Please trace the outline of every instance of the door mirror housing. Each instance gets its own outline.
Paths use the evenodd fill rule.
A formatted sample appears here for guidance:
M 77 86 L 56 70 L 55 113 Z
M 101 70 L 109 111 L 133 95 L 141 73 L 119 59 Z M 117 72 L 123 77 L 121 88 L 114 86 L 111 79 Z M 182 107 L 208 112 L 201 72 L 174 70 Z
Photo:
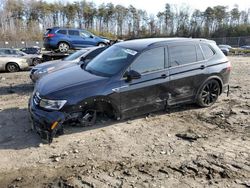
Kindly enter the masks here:
M 127 72 L 126 71 L 125 76 L 127 81 L 130 81 L 136 79 L 140 79 L 141 78 L 141 74 L 136 71 L 132 70 L 131 70 Z

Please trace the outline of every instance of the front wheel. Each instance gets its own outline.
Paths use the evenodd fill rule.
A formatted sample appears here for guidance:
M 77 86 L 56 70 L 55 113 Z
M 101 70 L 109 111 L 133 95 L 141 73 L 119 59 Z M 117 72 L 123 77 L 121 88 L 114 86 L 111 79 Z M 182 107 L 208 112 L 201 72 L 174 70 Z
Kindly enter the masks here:
M 21 69 L 20 68 L 16 63 L 8 63 L 6 66 L 6 70 L 9 72 L 17 72 Z
M 99 43 L 98 46 L 101 47 L 105 47 L 107 45 L 104 43 Z
M 66 42 L 61 42 L 60 44 L 59 42 L 58 48 L 60 52 L 64 53 L 68 52 L 69 48 L 69 44 L 65 43 Z
M 202 107 L 208 107 L 214 104 L 217 100 L 220 94 L 221 89 L 218 81 L 213 79 L 208 81 L 203 85 L 198 94 L 197 100 L 197 104 Z
M 33 65 L 35 66 L 43 62 L 41 60 L 40 58 L 35 58 L 33 61 Z

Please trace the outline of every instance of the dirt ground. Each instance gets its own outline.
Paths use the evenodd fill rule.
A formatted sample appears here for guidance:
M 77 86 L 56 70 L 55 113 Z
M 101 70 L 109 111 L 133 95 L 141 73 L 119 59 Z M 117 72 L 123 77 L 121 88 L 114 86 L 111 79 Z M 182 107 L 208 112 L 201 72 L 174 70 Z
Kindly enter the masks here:
M 232 63 L 231 88 L 229 97 L 224 94 L 220 97 L 218 102 L 210 108 L 199 108 L 194 105 L 178 106 L 167 112 L 162 112 L 122 122 L 106 122 L 89 128 L 67 127 L 64 135 L 57 137 L 51 145 L 41 145 L 39 136 L 30 130 L 30 122 L 27 107 L 27 102 L 34 88 L 29 79 L 28 72 L 12 73 L 0 73 L 0 187 L 26 187 L 30 188 L 37 187 L 84 187 L 91 188 L 120 187 L 124 188 L 131 187 L 144 188 L 155 187 L 174 187 L 178 188 L 189 187 L 250 187 L 250 84 L 250 57 L 229 57 Z

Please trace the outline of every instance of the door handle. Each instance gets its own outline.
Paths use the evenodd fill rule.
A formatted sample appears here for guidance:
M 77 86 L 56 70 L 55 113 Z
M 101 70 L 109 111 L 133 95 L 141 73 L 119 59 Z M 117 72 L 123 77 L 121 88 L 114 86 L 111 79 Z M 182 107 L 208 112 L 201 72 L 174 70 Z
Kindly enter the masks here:
M 201 69 L 205 69 L 206 68 L 205 65 L 201 65 L 200 68 Z
M 165 78 L 163 79 L 167 78 L 167 75 L 166 74 L 162 74 L 161 77 L 161 78 Z

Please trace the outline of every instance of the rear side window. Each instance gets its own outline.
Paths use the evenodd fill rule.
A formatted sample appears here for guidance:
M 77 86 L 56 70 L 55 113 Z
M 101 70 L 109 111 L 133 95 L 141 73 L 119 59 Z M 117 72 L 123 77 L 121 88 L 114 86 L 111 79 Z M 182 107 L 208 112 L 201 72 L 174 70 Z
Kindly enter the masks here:
M 194 45 L 181 45 L 179 46 L 170 46 L 169 49 L 169 59 L 171 67 L 183 65 L 195 62 L 197 61 L 196 52 L 196 46 Z
M 155 48 L 142 53 L 135 61 L 131 66 L 131 69 L 136 71 L 140 73 L 141 74 L 149 73 L 150 72 L 164 69 L 164 48 Z
M 66 35 L 67 34 L 67 30 L 58 30 L 57 33 Z
M 211 57 L 215 54 L 214 52 L 208 44 L 203 44 L 205 43 L 201 44 L 200 44 L 204 55 L 206 59 L 210 58 Z
M 79 36 L 79 31 L 77 30 L 70 30 L 68 31 L 69 35 L 78 36 Z

